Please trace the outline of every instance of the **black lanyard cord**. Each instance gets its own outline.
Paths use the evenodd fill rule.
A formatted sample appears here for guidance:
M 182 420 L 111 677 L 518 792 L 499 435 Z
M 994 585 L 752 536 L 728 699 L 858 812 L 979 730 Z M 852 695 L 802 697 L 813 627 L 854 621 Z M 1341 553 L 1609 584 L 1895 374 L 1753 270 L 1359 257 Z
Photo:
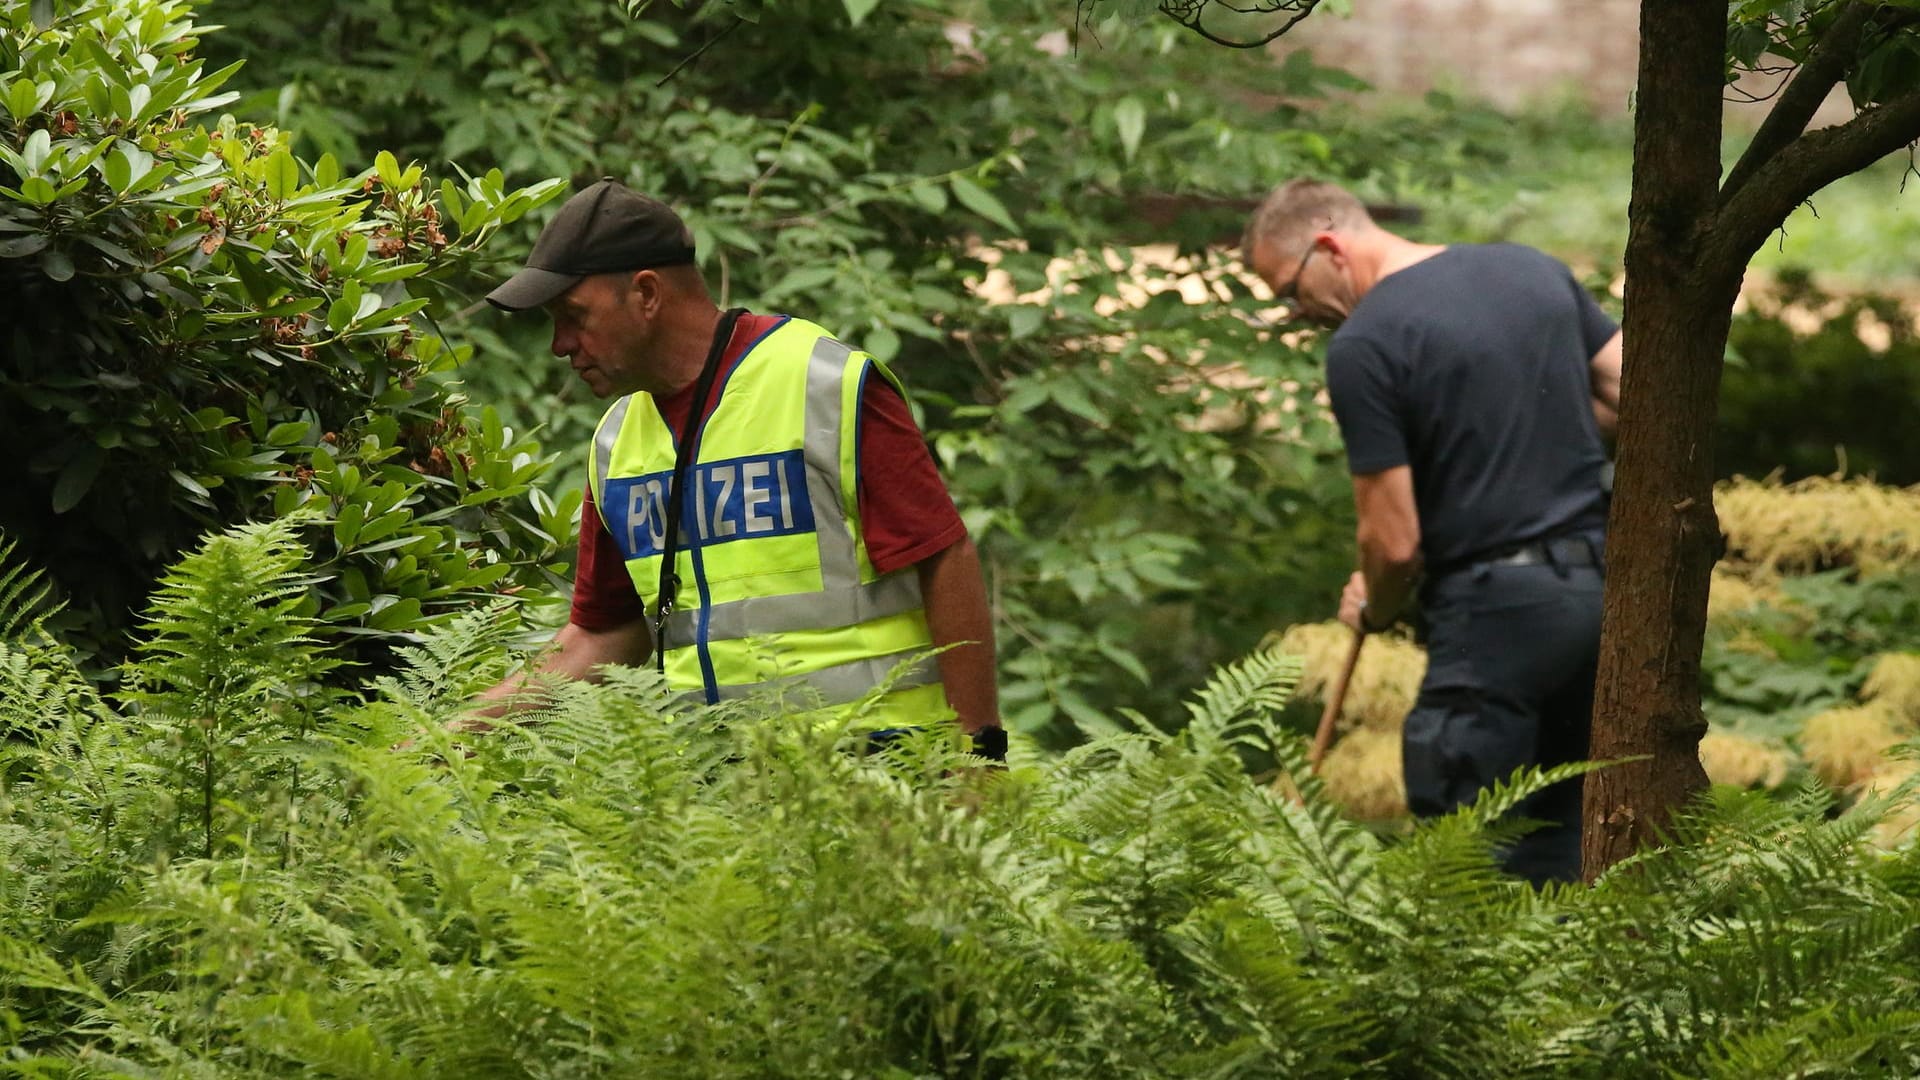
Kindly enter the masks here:
M 652 643 L 657 669 L 664 673 L 664 625 L 674 610 L 680 582 L 675 572 L 685 480 L 694 455 L 694 447 L 704 426 L 706 403 L 737 322 L 747 311 L 736 307 L 722 314 L 699 377 L 676 450 L 675 463 L 667 494 L 665 530 Z

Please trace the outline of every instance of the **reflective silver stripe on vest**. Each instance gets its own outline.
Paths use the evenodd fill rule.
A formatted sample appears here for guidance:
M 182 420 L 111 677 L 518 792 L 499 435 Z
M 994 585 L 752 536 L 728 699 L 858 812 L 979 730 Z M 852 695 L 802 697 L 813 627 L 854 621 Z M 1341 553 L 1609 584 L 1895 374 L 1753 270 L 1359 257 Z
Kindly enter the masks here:
M 842 384 L 851 347 L 824 335 L 815 344 L 810 356 L 806 387 L 804 451 L 808 488 L 814 509 L 823 591 L 830 593 L 859 586 L 858 557 L 849 530 L 840 490 L 840 449 L 843 415 Z
M 835 705 L 858 700 L 886 681 L 891 672 L 914 655 L 910 653 L 868 658 L 811 672 L 741 685 L 721 685 L 718 689 L 719 700 L 736 700 L 749 697 L 796 692 L 808 698 L 817 695 L 819 706 Z M 890 690 L 902 690 L 929 685 L 939 681 L 937 658 L 927 655 L 915 661 L 890 684 Z M 703 697 L 701 691 L 691 691 L 689 697 Z M 807 702 L 802 708 L 817 707 Z
M 607 485 L 611 478 L 610 473 L 613 451 L 624 425 L 625 418 L 633 400 L 632 395 L 626 395 L 617 400 L 603 419 L 594 439 L 597 489 L 594 495 L 605 521 Z
M 717 604 L 707 610 L 707 636 L 709 641 L 732 640 L 756 635 L 836 629 L 919 609 L 923 605 L 917 574 L 902 571 L 854 588 L 738 600 Z M 698 625 L 699 609 L 676 611 L 665 621 L 669 641 L 691 641 Z

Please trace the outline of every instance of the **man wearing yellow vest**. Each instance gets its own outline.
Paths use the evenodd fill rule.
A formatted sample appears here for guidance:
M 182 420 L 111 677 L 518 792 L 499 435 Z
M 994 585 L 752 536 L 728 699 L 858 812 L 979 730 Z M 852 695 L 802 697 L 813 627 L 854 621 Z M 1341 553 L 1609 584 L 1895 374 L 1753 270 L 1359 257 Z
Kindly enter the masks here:
M 554 321 L 552 346 L 599 398 L 612 400 L 593 441 L 571 618 L 534 671 L 593 680 L 603 665 L 654 663 L 687 697 L 712 702 L 771 693 L 795 712 L 826 710 L 888 689 L 859 719 L 868 729 L 910 728 L 953 713 L 983 755 L 1003 759 L 990 617 L 978 558 L 892 374 L 870 356 L 835 340 L 821 327 L 796 318 L 719 310 L 695 266 L 691 233 L 670 207 L 607 179 L 572 196 L 538 238 L 525 267 L 486 298 L 504 311 L 544 308 Z M 505 710 L 525 676 L 509 679 L 486 694 Z

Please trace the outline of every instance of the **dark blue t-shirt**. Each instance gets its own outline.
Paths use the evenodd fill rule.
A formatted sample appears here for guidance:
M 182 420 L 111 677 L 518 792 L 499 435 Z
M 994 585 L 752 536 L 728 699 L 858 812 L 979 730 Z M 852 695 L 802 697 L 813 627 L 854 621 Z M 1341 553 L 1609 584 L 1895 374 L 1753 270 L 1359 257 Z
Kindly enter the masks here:
M 1606 457 L 1593 413 L 1590 360 L 1618 329 L 1562 263 L 1520 244 L 1457 245 L 1377 281 L 1328 343 L 1327 378 L 1333 408 L 1347 446 L 1350 472 L 1365 474 L 1411 465 L 1425 562 L 1435 569 L 1539 538 L 1605 526 L 1605 505 L 1599 476 Z

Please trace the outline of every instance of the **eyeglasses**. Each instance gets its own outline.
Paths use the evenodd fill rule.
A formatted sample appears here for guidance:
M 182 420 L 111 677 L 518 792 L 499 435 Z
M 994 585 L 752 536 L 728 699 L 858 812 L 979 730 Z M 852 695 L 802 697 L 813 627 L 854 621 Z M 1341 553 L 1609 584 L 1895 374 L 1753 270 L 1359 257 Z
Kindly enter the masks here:
M 1316 241 L 1310 245 L 1294 274 L 1284 287 L 1275 288 L 1275 299 L 1290 308 L 1298 306 L 1298 287 L 1305 268 L 1319 249 L 1319 245 Z

